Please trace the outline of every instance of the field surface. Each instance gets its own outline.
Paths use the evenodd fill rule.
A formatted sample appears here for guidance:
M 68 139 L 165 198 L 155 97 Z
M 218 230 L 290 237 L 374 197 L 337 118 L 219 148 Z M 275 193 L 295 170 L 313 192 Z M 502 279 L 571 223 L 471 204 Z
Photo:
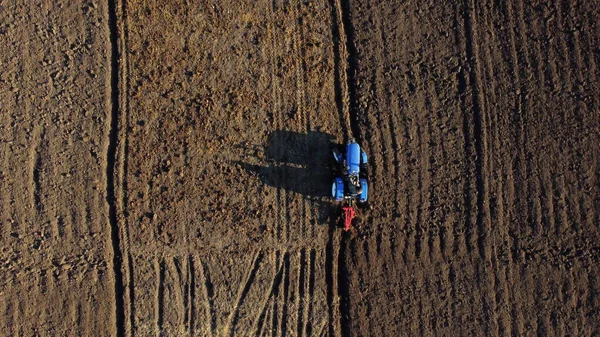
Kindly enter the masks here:
M 415 336 L 600 336 L 600 6 L 593 1 L 369 1 L 365 0 L 263 1 L 176 1 L 128 0 L 57 4 L 46 1 L 0 3 L 0 183 L 0 336 Z M 369 155 L 370 203 L 358 209 L 352 232 L 342 232 L 340 207 L 329 199 L 333 167 L 331 149 L 355 137 Z

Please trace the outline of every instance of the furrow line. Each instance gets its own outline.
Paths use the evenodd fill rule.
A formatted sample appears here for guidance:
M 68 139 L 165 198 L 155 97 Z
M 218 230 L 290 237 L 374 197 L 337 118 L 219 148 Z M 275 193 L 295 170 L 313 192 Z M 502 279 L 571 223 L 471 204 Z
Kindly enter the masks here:
M 109 212 L 108 216 L 111 228 L 112 256 L 113 254 L 112 269 L 114 278 L 115 296 L 115 313 L 116 333 L 117 337 L 125 337 L 124 284 L 122 267 L 122 254 L 120 244 L 120 233 L 117 212 L 117 202 L 116 197 L 115 174 L 116 160 L 118 140 L 119 120 L 119 96 L 119 44 L 117 18 L 117 5 L 116 0 L 113 0 L 108 2 L 108 18 L 110 46 L 111 50 L 110 59 L 110 101 L 111 105 L 107 120 L 109 130 L 108 134 L 109 136 L 106 157 L 106 189 Z
M 156 331 L 158 336 L 162 336 L 163 332 L 165 299 L 164 293 L 165 273 L 165 261 L 159 257 L 160 261 L 155 261 L 155 271 L 158 275 L 158 280 L 156 292 L 156 325 L 157 329 Z

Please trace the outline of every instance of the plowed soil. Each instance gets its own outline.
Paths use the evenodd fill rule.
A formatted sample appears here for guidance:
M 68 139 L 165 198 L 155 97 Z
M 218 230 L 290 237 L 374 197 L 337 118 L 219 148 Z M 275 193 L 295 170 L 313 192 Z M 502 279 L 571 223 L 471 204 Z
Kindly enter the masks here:
M 336 0 L 304 1 L 120 1 L 59 4 L 52 2 L 0 4 L 0 154 L 0 336 L 476 336 L 595 336 L 600 334 L 600 69 L 600 6 L 593 1 L 531 2 L 464 1 L 460 2 Z M 369 154 L 370 202 L 358 209 L 352 232 L 342 232 L 340 207 L 328 197 L 334 169 L 330 150 L 354 136 Z

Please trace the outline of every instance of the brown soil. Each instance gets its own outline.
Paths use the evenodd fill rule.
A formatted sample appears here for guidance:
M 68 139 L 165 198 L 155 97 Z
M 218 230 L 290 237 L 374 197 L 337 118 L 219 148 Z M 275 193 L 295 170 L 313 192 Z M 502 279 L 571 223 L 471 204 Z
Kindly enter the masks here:
M 0 107 L 0 192 L 0 336 L 246 336 L 559 335 L 592 336 L 600 334 L 600 183 L 599 179 L 600 127 L 600 8 L 592 1 L 545 3 L 474 1 L 444 4 L 436 1 L 251 1 L 130 1 L 60 5 L 52 3 L 0 5 Z M 355 136 L 370 156 L 370 203 L 359 209 L 352 233 L 341 232 L 340 207 L 328 198 L 332 175 L 331 148 Z

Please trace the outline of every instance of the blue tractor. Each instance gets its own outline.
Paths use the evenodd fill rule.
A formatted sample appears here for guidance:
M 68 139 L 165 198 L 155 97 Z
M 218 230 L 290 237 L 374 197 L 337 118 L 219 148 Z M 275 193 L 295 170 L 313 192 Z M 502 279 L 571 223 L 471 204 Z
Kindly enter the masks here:
M 336 163 L 338 164 L 341 177 L 335 177 L 332 186 L 332 196 L 336 201 L 348 203 L 343 208 L 345 215 L 345 230 L 349 229 L 355 213 L 352 206 L 355 200 L 360 203 L 366 203 L 368 199 L 368 184 L 366 174 L 368 158 L 366 154 L 359 146 L 354 139 L 350 139 L 348 143 L 345 147 L 345 153 L 342 153 L 337 147 L 333 151 L 333 155 Z

